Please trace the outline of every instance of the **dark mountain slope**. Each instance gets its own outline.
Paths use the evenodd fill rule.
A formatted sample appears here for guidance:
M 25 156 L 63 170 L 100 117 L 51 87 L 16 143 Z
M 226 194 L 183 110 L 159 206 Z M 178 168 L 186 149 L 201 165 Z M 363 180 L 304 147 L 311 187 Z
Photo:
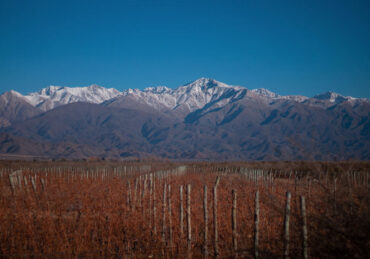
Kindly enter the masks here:
M 59 107 L 23 122 L 14 124 L 12 127 L 7 129 L 6 132 L 14 136 L 23 137 L 34 141 L 56 145 L 69 146 L 65 143 L 73 143 L 73 146 L 80 145 L 85 148 L 89 147 L 90 150 L 89 155 L 102 155 L 104 150 L 108 156 L 120 156 L 121 152 L 124 155 L 145 153 L 150 150 L 151 142 L 157 143 L 167 137 L 161 131 L 167 129 L 170 124 L 167 118 L 158 116 L 154 113 L 149 113 L 127 109 L 122 109 L 108 108 L 101 105 L 84 103 L 75 103 Z M 77 152 L 76 157 L 81 157 L 85 152 Z
M 24 99 L 21 95 L 13 91 L 3 93 L 0 97 L 0 128 L 9 126 L 13 123 L 17 121 L 21 121 L 34 116 L 42 112 L 40 110 L 33 106 L 26 101 Z

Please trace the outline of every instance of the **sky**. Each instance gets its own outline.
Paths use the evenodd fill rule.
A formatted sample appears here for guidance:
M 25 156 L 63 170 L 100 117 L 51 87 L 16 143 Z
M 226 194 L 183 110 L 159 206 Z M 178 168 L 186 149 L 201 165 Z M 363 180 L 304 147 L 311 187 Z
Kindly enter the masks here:
M 282 95 L 295 94 L 310 96 L 328 91 L 332 91 L 351 96 L 370 98 L 370 0 L 309 0 L 276 1 L 256 0 L 198 0 L 142 1 L 138 0 L 102 1 L 87 0 L 37 1 L 0 0 L 0 92 L 15 90 L 25 94 L 51 85 L 68 86 L 84 86 L 95 84 L 120 90 L 162 85 L 174 88 L 202 77 L 212 78 L 228 84 L 245 86 L 250 89 L 265 88 Z

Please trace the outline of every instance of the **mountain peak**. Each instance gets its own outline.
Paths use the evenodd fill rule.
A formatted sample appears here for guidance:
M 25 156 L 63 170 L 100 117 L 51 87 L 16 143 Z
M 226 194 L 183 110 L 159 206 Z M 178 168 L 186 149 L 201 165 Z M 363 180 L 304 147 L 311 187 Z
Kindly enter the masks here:
M 12 100 L 16 100 L 20 99 L 25 100 L 23 95 L 18 92 L 17 92 L 13 90 L 9 90 L 11 91 L 7 91 L 1 94 L 0 97 L 4 102 L 4 104 L 5 104 Z
M 16 91 L 12 90 L 9 91 L 2 94 L 5 95 L 11 95 L 19 97 L 21 97 L 22 99 L 23 95 Z
M 205 78 L 203 77 L 185 85 L 183 86 L 198 87 L 206 89 L 212 88 L 217 86 L 222 87 L 230 87 L 230 86 L 226 84 L 210 78 Z
M 277 94 L 264 88 L 259 88 L 257 89 L 250 90 L 253 92 L 265 97 L 272 98 L 278 98 L 281 96 Z
M 156 86 L 154 87 L 148 87 L 143 90 L 145 92 L 150 92 L 158 94 L 167 93 L 169 93 L 173 90 L 165 86 Z
M 36 93 L 30 93 L 32 94 L 49 95 L 51 95 L 57 91 L 64 88 L 65 87 L 51 85 L 47 87 L 40 90 Z
M 105 88 L 96 84 L 92 84 L 89 86 L 87 86 L 87 88 L 92 89 L 101 89 Z
M 107 100 L 115 97 L 121 93 L 113 88 L 105 88 L 92 83 L 92 85 L 83 87 L 70 87 L 54 86 L 52 85 L 37 92 L 31 93 L 25 96 L 26 100 L 33 105 L 43 110 L 49 110 L 61 105 L 71 103 L 77 102 L 100 103 Z
M 331 91 L 327 91 L 327 92 L 322 93 L 314 96 L 313 98 L 321 100 L 326 100 L 332 103 L 339 103 L 348 100 L 348 97 L 343 96 L 337 93 Z

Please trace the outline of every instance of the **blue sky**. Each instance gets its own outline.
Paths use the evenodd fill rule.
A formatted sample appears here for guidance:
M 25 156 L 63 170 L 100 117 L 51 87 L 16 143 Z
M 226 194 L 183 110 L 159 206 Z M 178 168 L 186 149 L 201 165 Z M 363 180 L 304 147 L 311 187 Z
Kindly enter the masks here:
M 128 88 L 143 88 L 156 85 L 179 86 L 201 77 L 210 77 L 226 83 L 242 85 L 248 88 L 266 88 L 280 94 L 300 94 L 310 96 L 330 90 L 346 95 L 370 98 L 370 0 L 305 1 L 299 0 L 290 1 L 238 0 L 187 1 L 183 0 L 159 1 L 92 1 L 52 1 L 32 1 L 0 0 L 0 92 L 14 89 L 24 94 L 51 85 L 74 86 L 85 86 L 93 83 L 122 90 Z

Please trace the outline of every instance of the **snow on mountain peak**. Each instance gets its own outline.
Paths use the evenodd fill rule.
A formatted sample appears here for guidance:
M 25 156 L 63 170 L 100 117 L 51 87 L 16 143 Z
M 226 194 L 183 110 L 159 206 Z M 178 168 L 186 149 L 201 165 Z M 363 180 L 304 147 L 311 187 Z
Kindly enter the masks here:
M 6 105 L 13 99 L 13 100 L 19 98 L 24 99 L 22 94 L 13 90 L 12 90 L 5 92 L 0 95 L 0 100 L 1 104 Z
M 264 88 L 260 88 L 251 90 L 253 92 L 265 97 L 272 98 L 277 98 L 281 97 L 281 96 Z
M 217 87 L 231 87 L 231 86 L 213 79 L 207 78 L 200 78 L 196 80 L 181 87 L 197 88 L 206 89 Z
M 185 110 L 190 112 L 203 107 L 210 102 L 221 98 L 226 91 L 233 91 L 235 92 L 245 88 L 237 86 L 230 86 L 212 79 L 206 78 L 201 78 L 192 82 L 174 89 L 163 86 L 151 87 L 146 88 L 142 91 L 138 89 L 129 89 L 124 91 L 122 95 L 125 96 L 129 96 L 140 102 L 148 105 L 159 110 L 178 110 L 176 109 Z M 231 94 L 226 98 L 231 98 Z
M 303 102 L 308 99 L 308 97 L 299 95 L 291 95 L 283 96 L 275 93 L 271 91 L 264 88 L 257 88 L 259 89 L 255 89 L 249 90 L 252 92 L 264 98 L 271 99 L 278 99 L 289 100 L 297 102 Z
M 53 94 L 57 91 L 63 88 L 64 87 L 56 86 L 51 85 L 51 86 L 44 88 L 40 90 L 36 93 L 32 93 L 34 94 L 38 94 L 37 93 L 39 94 L 42 95 L 49 96 Z
M 224 96 L 224 98 L 232 98 L 230 94 L 228 97 L 226 97 L 225 92 L 236 92 L 246 88 L 238 86 L 231 86 L 215 80 L 207 78 L 200 78 L 188 84 L 179 87 L 173 92 L 176 99 L 177 104 L 175 108 L 184 107 L 191 111 L 204 107 L 207 103 L 218 100 Z
M 16 91 L 12 90 L 10 90 L 9 93 L 18 97 L 21 97 L 22 99 L 23 95 Z
M 95 84 L 84 87 L 65 87 L 52 85 L 39 91 L 24 96 L 14 91 L 9 92 L 10 95 L 21 97 L 32 105 L 39 108 L 44 111 L 52 109 L 58 106 L 75 102 L 102 103 L 109 100 L 113 103 L 118 100 L 125 102 L 127 97 L 138 102 L 146 105 L 158 110 L 166 112 L 170 110 L 176 110 L 183 113 L 192 112 L 198 109 L 214 107 L 221 107 L 229 103 L 246 98 L 261 98 L 267 101 L 278 99 L 289 100 L 299 102 L 303 102 L 310 98 L 303 96 L 296 96 L 292 95 L 284 96 L 279 95 L 264 88 L 249 90 L 246 87 L 229 85 L 209 78 L 200 78 L 192 82 L 174 89 L 164 86 L 148 87 L 143 90 L 135 89 L 128 89 L 121 92 L 113 88 L 105 88 Z M 313 97 L 313 99 L 328 101 L 335 104 L 345 101 L 349 101 L 355 103 L 362 100 L 357 98 L 343 96 L 333 92 L 327 92 Z
M 54 86 L 52 85 L 37 92 L 31 93 L 25 96 L 25 99 L 31 104 L 45 111 L 56 107 L 61 105 L 75 102 L 79 102 L 100 103 L 107 100 L 115 97 L 121 93 L 117 90 L 112 88 L 106 88 L 96 85 L 92 85 L 85 87 L 68 87 Z
M 334 92 L 330 91 L 314 96 L 313 98 L 322 100 L 326 100 L 332 103 L 340 103 L 349 99 L 349 97 L 346 97 Z
M 158 86 L 154 87 L 148 87 L 144 89 L 144 92 L 150 92 L 160 94 L 164 93 L 168 93 L 172 92 L 172 89 L 169 88 L 165 86 Z
M 252 95 L 246 94 L 248 90 L 245 87 L 228 85 L 210 78 L 201 78 L 179 87 L 174 90 L 164 86 L 150 87 L 146 88 L 142 91 L 138 89 L 129 89 L 124 91 L 122 95 L 127 96 L 134 99 L 140 103 L 144 103 L 158 110 L 166 111 L 171 110 L 178 110 L 191 112 L 204 107 L 208 104 L 212 104 L 212 106 L 219 107 L 223 106 L 233 101 L 245 98 L 245 96 L 254 97 L 260 97 L 268 100 L 271 99 L 287 99 L 301 102 L 306 99 L 306 97 L 300 96 L 281 96 L 268 90 L 263 88 L 251 90 Z

